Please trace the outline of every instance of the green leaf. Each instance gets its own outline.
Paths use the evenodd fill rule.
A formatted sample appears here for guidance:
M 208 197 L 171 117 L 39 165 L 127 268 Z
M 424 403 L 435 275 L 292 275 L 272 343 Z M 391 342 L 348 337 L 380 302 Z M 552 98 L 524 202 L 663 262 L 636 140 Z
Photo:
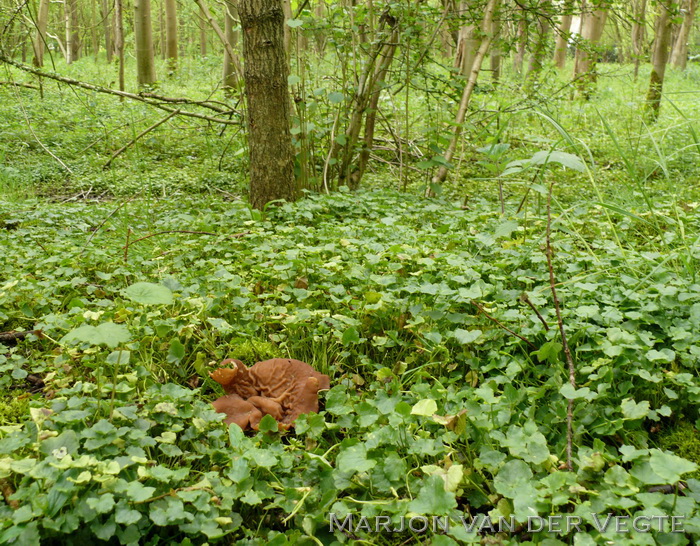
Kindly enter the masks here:
M 577 155 L 559 151 L 541 151 L 535 153 L 529 161 L 534 165 L 545 165 L 549 163 L 558 163 L 567 168 L 581 172 L 585 172 L 585 164 Z
M 408 505 L 409 510 L 418 514 L 443 515 L 447 514 L 452 510 L 456 508 L 457 504 L 454 493 L 447 491 L 445 481 L 438 475 L 432 475 L 425 479 L 417 497 L 412 501 Z
M 699 466 L 695 463 L 687 460 L 674 454 L 656 449 L 650 450 L 651 455 L 649 461 L 652 470 L 668 484 L 674 484 L 680 480 L 682 475 L 687 473 L 696 471 Z
M 106 493 L 96 497 L 92 497 L 87 499 L 87 505 L 98 514 L 104 514 L 110 512 L 115 504 L 114 496 L 110 493 Z
M 111 348 L 115 347 L 130 340 L 131 336 L 128 329 L 125 326 L 116 324 L 112 322 L 106 322 L 96 326 L 85 325 L 77 328 L 68 333 L 62 338 L 61 342 L 69 344 L 87 343 L 91 345 L 99 345 L 104 344 Z
M 173 338 L 170 343 L 167 358 L 168 362 L 174 363 L 178 363 L 184 358 L 185 354 L 185 347 L 178 338 Z
M 358 331 L 355 326 L 350 326 L 343 332 L 342 337 L 342 341 L 343 345 L 347 345 L 353 343 L 360 343 L 360 336 Z
M 291 27 L 292 28 L 297 28 L 302 26 L 303 24 L 303 20 L 299 19 L 287 19 L 286 22 L 287 26 Z
M 328 94 L 328 96 L 329 101 L 333 104 L 338 104 L 344 101 L 345 100 L 345 96 L 343 93 L 339 92 L 332 92 Z
M 646 418 L 649 414 L 650 410 L 650 406 L 649 402 L 645 400 L 638 403 L 628 397 L 621 402 L 621 409 L 623 414 L 626 419 L 639 419 Z
M 667 348 L 663 348 L 659 351 L 655 350 L 649 350 L 646 354 L 647 359 L 653 362 L 657 361 L 659 362 L 670 363 L 674 361 L 676 357 L 675 352 Z
M 477 340 L 484 333 L 480 330 L 466 330 L 458 328 L 454 331 L 452 335 L 460 344 L 464 345 L 472 343 Z
M 273 433 L 278 431 L 278 422 L 269 414 L 264 416 L 261 420 L 259 424 L 259 431 L 263 433 Z
M 123 291 L 126 297 L 135 302 L 144 305 L 168 305 L 173 303 L 173 295 L 171 290 L 163 285 L 147 282 L 138 282 L 128 287 Z
M 376 465 L 376 461 L 367 458 L 367 452 L 365 444 L 357 444 L 341 451 L 338 455 L 336 461 L 337 468 L 344 473 L 366 472 L 370 470 Z
M 288 85 L 295 85 L 301 82 L 302 81 L 300 77 L 298 75 L 290 74 L 288 77 Z
M 143 502 L 151 498 L 156 490 L 154 487 L 149 486 L 145 486 L 141 483 L 137 481 L 133 481 L 129 483 L 126 489 L 126 494 L 129 498 L 135 502 Z
M 528 465 L 523 461 L 519 460 L 511 460 L 504 464 L 496 476 L 493 483 L 497 492 L 508 498 L 515 499 L 520 492 L 521 488 L 526 485 L 530 485 L 533 475 L 532 471 Z
M 423 399 L 418 402 L 412 407 L 411 412 L 412 415 L 427 416 L 431 416 L 437 413 L 438 407 L 436 401 L 432 399 Z

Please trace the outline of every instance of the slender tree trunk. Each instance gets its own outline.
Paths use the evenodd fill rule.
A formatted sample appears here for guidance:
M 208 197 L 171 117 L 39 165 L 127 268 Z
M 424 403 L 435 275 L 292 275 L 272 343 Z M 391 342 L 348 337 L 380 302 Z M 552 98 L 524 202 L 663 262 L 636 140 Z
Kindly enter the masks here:
M 562 6 L 564 14 L 561 17 L 557 33 L 555 44 L 554 56 L 553 60 L 557 68 L 561 70 L 565 67 L 571 26 L 573 17 L 572 12 L 574 0 L 567 0 Z
M 649 114 L 652 120 L 657 120 L 659 113 L 661 100 L 666 66 L 668 61 L 672 30 L 673 0 L 667 0 L 660 5 L 660 11 L 657 17 L 655 27 L 655 37 L 651 61 L 652 67 L 649 87 L 646 100 Z
M 316 47 L 316 52 L 319 57 L 323 56 L 325 50 L 326 42 L 326 35 L 324 31 L 319 29 L 314 31 L 314 39 Z M 322 21 L 325 17 L 325 10 L 326 12 L 325 0 L 318 0 L 317 4 L 314 11 L 316 20 Z
M 174 71 L 177 67 L 178 51 L 177 28 L 177 5 L 176 0 L 165 0 L 165 4 L 166 56 L 168 60 L 169 70 Z
M 291 40 L 292 36 L 291 29 L 285 22 L 293 17 L 290 0 L 282 0 L 282 6 L 285 20 L 283 28 L 284 32 L 284 45 L 285 51 L 289 57 L 291 53 Z
M 672 65 L 682 70 L 686 68 L 688 53 L 688 40 L 693 24 L 698 3 L 698 0 L 684 0 L 682 6 L 683 15 L 684 17 L 676 40 L 673 47 L 670 61 Z
M 574 77 L 577 86 L 583 97 L 588 99 L 592 89 L 597 79 L 597 75 L 595 70 L 597 55 L 592 49 L 596 47 L 602 35 L 607 17 L 607 10 L 600 9 L 586 14 L 582 19 L 582 36 L 584 43 L 577 48 L 574 69 Z
M 199 17 L 199 38 L 200 52 L 200 56 L 205 57 L 207 56 L 207 49 L 208 49 L 206 29 L 207 24 L 204 18 Z
M 382 49 L 379 61 L 376 66 L 373 78 L 372 92 L 365 117 L 365 123 L 363 145 L 358 160 L 357 166 L 353 169 L 348 178 L 348 184 L 351 189 L 356 190 L 359 186 L 368 164 L 374 141 L 374 133 L 379 100 L 382 88 L 381 84 L 384 80 L 392 63 L 399 38 L 398 26 L 395 24 L 392 32 L 387 42 Z M 350 164 L 346 166 L 350 169 Z
M 115 12 L 114 10 L 115 33 L 115 49 L 118 57 L 119 85 L 119 90 L 124 92 L 125 88 L 124 66 L 125 62 L 124 55 L 124 44 L 123 21 L 123 9 L 122 0 L 114 0 Z
M 250 202 L 254 208 L 263 209 L 268 202 L 276 200 L 294 200 L 297 196 L 293 167 L 294 158 L 290 130 L 290 100 L 287 81 L 289 72 L 287 58 L 284 48 L 284 16 L 281 0 L 240 0 L 238 6 L 242 26 L 245 91 L 248 109 L 247 121 L 250 158 Z
M 550 13 L 552 5 L 551 0 L 543 0 L 539 2 L 537 19 L 537 32 L 526 75 L 526 78 L 531 85 L 539 76 L 542 70 L 547 54 L 547 48 L 550 38 L 551 28 L 547 17 L 543 14 Z
M 70 64 L 78 59 L 78 54 L 79 42 L 78 44 L 79 36 L 77 26 L 77 5 L 76 0 L 64 0 L 65 43 L 66 64 Z
M 33 64 L 37 67 L 43 67 L 44 48 L 45 46 L 47 26 L 49 13 L 49 0 L 40 0 L 37 21 L 37 28 L 34 46 L 34 57 Z
M 101 0 L 101 13 L 105 44 L 105 47 L 107 63 L 111 63 L 113 55 L 113 46 L 111 33 L 110 14 L 110 0 Z
M 235 22 L 234 18 L 238 15 L 235 1 L 227 0 L 224 5 L 225 33 L 226 40 L 232 47 L 237 43 L 238 39 L 237 33 L 235 30 Z M 227 48 L 224 48 L 223 86 L 226 88 L 232 88 L 236 87 L 238 79 L 236 67 L 231 57 L 228 52 Z
M 151 9 L 150 0 L 135 0 L 134 5 L 134 29 L 136 48 L 137 74 L 137 79 L 139 86 L 152 85 L 156 80 L 151 18 Z
M 523 10 L 519 10 L 519 15 L 516 39 L 516 49 L 514 57 L 514 70 L 518 76 L 522 74 L 525 55 L 528 39 L 528 28 L 527 13 Z
M 494 15 L 491 32 L 492 34 L 492 41 L 490 53 L 490 65 L 493 87 L 497 87 L 499 83 L 501 74 L 501 68 L 503 53 L 500 41 L 501 28 L 502 22 L 500 18 L 500 9 Z
M 99 43 L 98 30 L 99 26 L 97 20 L 97 7 L 96 5 L 98 0 L 91 0 L 90 27 L 92 53 L 97 63 L 99 51 Z
M 452 130 L 452 137 L 444 156 L 446 163 L 449 163 L 453 158 L 472 95 L 475 86 L 481 69 L 481 65 L 492 40 L 491 29 L 494 27 L 492 22 L 494 13 L 497 9 L 499 0 L 489 0 L 484 11 L 484 18 L 482 24 L 482 32 L 483 36 L 473 64 L 469 78 L 465 86 Z M 432 195 L 434 186 L 441 184 L 446 178 L 448 170 L 447 165 L 442 165 L 432 179 L 431 187 L 428 188 L 427 194 Z
M 647 0 L 636 0 L 635 4 L 634 19 L 632 27 L 632 38 L 631 38 L 634 60 L 634 79 L 636 82 L 638 75 L 639 67 L 641 59 L 644 54 L 644 43 L 646 31 L 646 8 Z

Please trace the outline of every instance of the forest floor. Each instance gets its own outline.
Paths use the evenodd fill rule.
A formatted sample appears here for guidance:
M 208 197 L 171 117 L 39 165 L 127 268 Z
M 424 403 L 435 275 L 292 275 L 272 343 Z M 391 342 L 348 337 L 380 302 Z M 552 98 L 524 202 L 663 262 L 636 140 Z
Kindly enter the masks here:
M 495 141 L 486 121 L 473 120 L 451 180 L 436 199 L 422 198 L 426 176 L 412 173 L 404 193 L 396 164 L 373 172 L 361 193 L 309 194 L 298 202 L 255 212 L 240 198 L 245 184 L 245 148 L 238 133 L 217 138 L 222 129 L 179 119 L 145 137 L 103 169 L 113 152 L 162 116 L 143 105 L 47 84 L 41 101 L 37 90 L 0 87 L 0 329 L 41 331 L 0 348 L 0 485 L 0 543 L 65 537 L 137 543 L 228 541 L 280 544 L 356 539 L 382 545 L 429 538 L 433 544 L 478 543 L 490 535 L 504 543 L 584 544 L 689 544 L 700 531 L 699 332 L 700 326 L 700 103 L 697 99 L 700 66 L 669 76 L 661 119 L 650 125 L 641 111 L 644 78 L 634 84 L 626 68 L 604 65 L 595 99 L 587 103 L 558 96 L 547 108 L 511 113 Z M 298 358 L 331 377 L 331 389 L 321 394 L 321 413 L 300 418 L 293 432 L 278 432 L 268 419 L 255 436 L 225 428 L 209 404 L 221 391 L 207 374 L 228 356 L 250 363 L 274 357 Z M 582 531 L 534 532 L 525 525 L 499 533 L 484 519 L 469 531 L 458 518 L 527 519 L 552 515 L 580 516 Z M 450 530 L 376 533 L 375 523 L 384 515 L 396 526 L 404 516 L 447 516 Z M 547 227 L 551 230 L 552 268 L 564 327 L 576 371 L 576 387 L 571 385 L 552 293 L 547 253 Z M 600 528 L 607 513 L 662 525 L 662 530 Z M 567 400 L 573 399 L 573 472 L 567 471 Z M 162 94 L 189 95 L 209 73 L 202 71 L 185 90 L 166 82 Z M 332 529 L 331 522 L 348 516 L 371 527 Z M 670 533 L 672 516 L 680 518 L 683 533 Z M 110 78 L 83 68 L 82 77 Z M 551 215 L 546 203 L 553 182 Z M 497 100 L 482 92 L 476 101 Z

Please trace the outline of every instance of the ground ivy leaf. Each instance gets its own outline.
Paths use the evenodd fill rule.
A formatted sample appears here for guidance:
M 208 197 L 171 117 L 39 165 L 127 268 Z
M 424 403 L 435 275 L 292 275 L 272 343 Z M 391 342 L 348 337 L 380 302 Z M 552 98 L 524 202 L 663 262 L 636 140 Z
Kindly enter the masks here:
M 163 285 L 147 282 L 139 282 L 129 286 L 123 291 L 126 297 L 135 302 L 144 305 L 160 305 L 158 304 L 168 305 L 173 303 L 173 295 L 171 290 Z
M 697 464 L 680 457 L 669 452 L 665 452 L 657 449 L 650 450 L 651 455 L 649 461 L 652 470 L 669 484 L 673 484 L 679 481 L 682 474 L 693 472 L 699 468 Z
M 480 330 L 471 330 L 471 331 L 458 328 L 453 333 L 453 337 L 461 344 L 468 344 L 473 342 L 481 336 L 483 332 Z
M 143 502 L 152 497 L 156 489 L 153 487 L 145 486 L 141 483 L 137 481 L 131 481 L 126 489 L 126 493 L 129 498 L 136 502 Z
M 650 406 L 649 402 L 645 400 L 638 403 L 628 397 L 621 402 L 621 409 L 623 414 L 626 419 L 641 419 L 647 417 L 650 411 Z
M 435 414 L 438 410 L 437 403 L 432 399 L 423 399 L 418 402 L 413 406 L 411 410 L 411 414 L 415 415 L 424 416 L 431 416 Z
M 376 465 L 376 461 L 367 458 L 366 446 L 363 444 L 358 444 L 345 449 L 339 453 L 336 461 L 336 465 L 338 469 L 345 473 L 364 472 L 371 470 Z
M 455 498 L 454 493 L 446 491 L 445 482 L 439 475 L 434 475 L 426 478 L 424 484 L 421 488 L 417 497 L 408 504 L 409 510 L 418 514 L 445 515 L 458 506 Z
M 103 514 L 107 513 L 111 511 L 115 503 L 114 496 L 110 493 L 106 493 L 97 497 L 87 498 L 87 505 L 98 514 Z

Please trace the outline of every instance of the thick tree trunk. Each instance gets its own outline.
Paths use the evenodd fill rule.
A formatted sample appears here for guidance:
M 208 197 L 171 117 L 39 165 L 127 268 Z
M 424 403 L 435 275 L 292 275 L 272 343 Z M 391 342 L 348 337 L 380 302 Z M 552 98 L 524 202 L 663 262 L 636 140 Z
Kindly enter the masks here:
M 644 53 L 644 44 L 646 25 L 646 8 L 647 0 L 636 0 L 635 4 L 634 19 L 632 27 L 632 35 L 631 40 L 634 59 L 634 79 L 637 80 L 640 62 Z
M 686 68 L 688 53 L 688 40 L 693 24 L 696 10 L 698 4 L 698 0 L 683 0 L 681 9 L 684 17 L 675 42 L 673 48 L 670 61 L 672 65 L 682 70 Z
M 672 30 L 672 12 L 673 4 L 672 0 L 668 0 L 660 5 L 660 11 L 657 17 L 655 27 L 655 37 L 651 61 L 652 67 L 649 87 L 646 100 L 649 114 L 652 120 L 656 120 L 659 113 L 663 87 L 666 66 L 668 61 Z
M 148 85 L 152 85 L 156 80 L 151 18 L 151 9 L 150 0 L 135 0 L 134 5 L 135 14 L 134 21 L 134 29 L 136 48 L 137 72 L 137 78 L 139 86 Z
M 118 57 L 119 71 L 119 90 L 123 92 L 125 88 L 124 67 L 124 44 L 123 21 L 123 9 L 122 0 L 114 0 L 115 12 L 114 11 L 115 33 L 115 49 Z
M 568 44 L 570 36 L 570 32 L 573 16 L 571 12 L 574 2 L 573 0 L 567 0 L 563 5 L 563 9 L 564 13 L 561 17 L 559 26 L 557 32 L 553 59 L 556 66 L 560 70 L 565 67 L 568 48 Z
M 238 41 L 238 34 L 235 30 L 235 17 L 238 15 L 235 1 L 227 0 L 224 5 L 225 31 L 225 38 L 229 45 L 234 46 Z M 236 86 L 238 81 L 236 66 L 226 47 L 225 47 L 224 55 L 223 78 L 223 86 L 226 88 L 232 88 Z
M 595 69 L 597 54 L 590 50 L 596 47 L 602 35 L 608 14 L 607 10 L 600 10 L 600 9 L 586 14 L 582 19 L 582 29 L 581 33 L 584 41 L 583 47 L 578 47 L 576 53 L 574 69 L 574 79 L 579 90 L 584 98 L 588 99 L 590 95 L 591 89 L 596 82 L 597 76 Z
M 248 109 L 247 117 L 250 171 L 250 201 L 253 208 L 262 209 L 268 202 L 276 200 L 294 200 L 297 196 L 293 170 L 294 159 L 290 131 L 290 101 L 287 81 L 289 72 L 286 54 L 284 48 L 284 16 L 281 0 L 240 0 L 238 7 L 242 27 L 245 89 Z
M 44 48 L 45 48 L 47 26 L 49 13 L 49 0 L 40 0 L 37 21 L 37 29 L 34 44 L 34 57 L 33 64 L 37 67 L 43 67 Z
M 165 19 L 166 41 L 165 53 L 168 60 L 169 70 L 174 71 L 177 67 L 178 51 L 177 28 L 177 5 L 176 0 L 165 0 Z

